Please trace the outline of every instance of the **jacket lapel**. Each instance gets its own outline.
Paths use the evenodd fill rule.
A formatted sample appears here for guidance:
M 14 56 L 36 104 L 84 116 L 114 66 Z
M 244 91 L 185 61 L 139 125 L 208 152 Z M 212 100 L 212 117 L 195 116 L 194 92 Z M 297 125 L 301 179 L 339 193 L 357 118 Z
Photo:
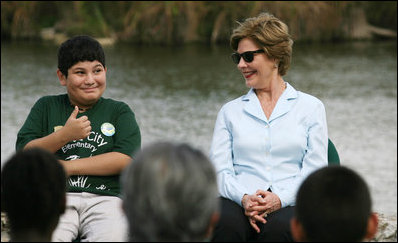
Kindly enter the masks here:
M 291 102 L 298 97 L 298 95 L 296 90 L 287 82 L 287 89 L 283 93 L 279 99 L 271 115 L 269 121 L 266 117 L 262 109 L 259 101 L 253 89 L 250 89 L 246 95 L 242 97 L 242 101 L 245 101 L 243 106 L 244 111 L 253 116 L 267 123 L 269 123 L 278 118 L 282 116 L 291 110 L 295 102 Z
M 287 82 L 287 87 L 285 91 L 278 100 L 278 101 L 271 115 L 269 122 L 278 118 L 282 116 L 291 110 L 295 102 L 292 101 L 297 98 L 298 94 L 297 91 L 289 84 Z
M 244 103 L 243 107 L 244 111 L 253 116 L 267 123 L 268 123 L 268 120 L 265 115 L 262 109 L 259 101 L 252 87 L 245 96 L 242 97 L 242 101 L 244 101 Z

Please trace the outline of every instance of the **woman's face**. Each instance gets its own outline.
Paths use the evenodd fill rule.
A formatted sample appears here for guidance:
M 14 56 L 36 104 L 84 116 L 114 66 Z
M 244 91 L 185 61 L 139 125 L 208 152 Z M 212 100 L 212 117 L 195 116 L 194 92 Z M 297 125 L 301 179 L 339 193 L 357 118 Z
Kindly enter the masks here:
M 76 64 L 69 68 L 68 73 L 68 77 L 65 77 L 58 69 L 58 75 L 60 79 L 61 85 L 66 86 L 70 101 L 73 105 L 77 105 L 82 108 L 86 108 L 90 107 L 96 103 L 100 98 L 105 90 L 106 86 L 106 68 L 98 61 L 83 61 Z
M 247 86 L 256 89 L 266 89 L 270 87 L 271 80 L 278 76 L 278 71 L 275 65 L 275 61 L 268 58 L 265 53 L 254 53 L 253 61 L 247 63 L 242 57 L 237 65 L 239 70 L 242 74 L 245 79 Z M 239 42 L 237 52 L 241 54 L 248 51 L 254 51 L 262 49 L 255 42 L 249 38 L 244 38 Z

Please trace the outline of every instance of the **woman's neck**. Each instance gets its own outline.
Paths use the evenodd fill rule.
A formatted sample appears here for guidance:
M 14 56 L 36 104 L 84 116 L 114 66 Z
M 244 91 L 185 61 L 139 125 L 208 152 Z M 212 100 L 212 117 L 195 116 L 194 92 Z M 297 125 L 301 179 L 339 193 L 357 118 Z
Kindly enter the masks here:
M 267 119 L 270 119 L 272 113 L 276 105 L 279 98 L 280 97 L 287 86 L 283 79 L 280 79 L 280 81 L 276 82 L 272 85 L 271 85 L 269 89 L 256 89 L 255 92 L 260 102 L 261 107 Z
M 260 89 L 255 89 L 255 92 L 260 101 L 262 100 L 268 102 L 276 102 L 279 98 L 287 86 L 283 79 L 281 77 L 273 82 L 270 83 L 269 87 Z

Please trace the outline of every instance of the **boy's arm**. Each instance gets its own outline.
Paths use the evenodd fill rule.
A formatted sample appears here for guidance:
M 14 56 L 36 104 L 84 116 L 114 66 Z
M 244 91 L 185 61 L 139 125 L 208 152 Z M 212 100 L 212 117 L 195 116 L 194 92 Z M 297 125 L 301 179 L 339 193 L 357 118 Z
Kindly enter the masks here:
M 68 176 L 75 175 L 87 175 L 104 176 L 120 174 L 120 172 L 132 161 L 131 157 L 125 154 L 118 152 L 108 152 L 106 153 L 90 157 L 67 161 L 61 160 L 60 161 L 64 168 Z
M 69 141 L 68 140 L 63 134 L 60 130 L 58 131 L 50 134 L 44 137 L 32 140 L 25 145 L 24 149 L 26 149 L 34 147 L 39 147 L 47 150 L 51 152 L 51 153 L 55 153 L 58 150 Z
M 76 106 L 65 124 L 61 129 L 46 136 L 32 140 L 25 145 L 24 149 L 35 147 L 39 147 L 47 150 L 54 153 L 67 143 L 73 140 L 81 139 L 86 137 L 90 134 L 91 130 L 90 122 L 87 117 L 88 116 L 83 116 L 79 118 L 76 118 L 79 111 L 77 106 Z

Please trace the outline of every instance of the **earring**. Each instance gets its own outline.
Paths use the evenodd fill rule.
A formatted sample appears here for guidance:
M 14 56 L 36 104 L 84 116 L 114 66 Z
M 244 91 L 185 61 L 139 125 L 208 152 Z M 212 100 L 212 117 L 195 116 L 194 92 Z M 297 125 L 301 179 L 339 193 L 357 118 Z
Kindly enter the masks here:
M 274 68 L 277 68 L 278 66 L 278 64 L 276 62 L 274 65 Z

